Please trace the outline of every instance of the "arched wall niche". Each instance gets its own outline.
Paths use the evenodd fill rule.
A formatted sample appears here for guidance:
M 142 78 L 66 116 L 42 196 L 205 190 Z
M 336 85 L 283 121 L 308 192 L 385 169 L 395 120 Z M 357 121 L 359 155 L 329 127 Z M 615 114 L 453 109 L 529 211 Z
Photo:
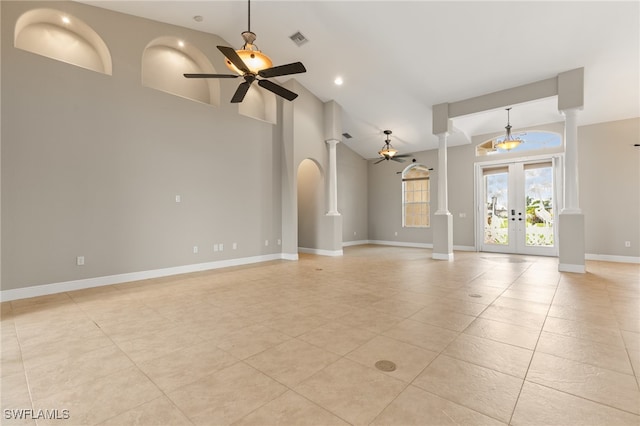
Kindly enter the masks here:
M 196 46 L 175 37 L 168 36 L 156 38 L 145 47 L 142 58 L 142 85 L 196 101 L 216 106 L 220 106 L 220 82 L 216 79 L 188 79 L 183 76 L 184 73 L 218 73 L 203 53 Z
M 28 11 L 21 15 L 16 22 L 14 33 L 14 47 L 73 65 L 112 76 L 112 62 L 109 49 L 100 36 L 88 25 L 81 20 L 67 13 L 54 9 L 42 8 Z
M 238 111 L 241 115 L 267 122 L 275 125 L 277 121 L 276 108 L 276 97 L 274 94 L 259 87 L 254 84 L 250 88 L 241 104 L 239 104 Z

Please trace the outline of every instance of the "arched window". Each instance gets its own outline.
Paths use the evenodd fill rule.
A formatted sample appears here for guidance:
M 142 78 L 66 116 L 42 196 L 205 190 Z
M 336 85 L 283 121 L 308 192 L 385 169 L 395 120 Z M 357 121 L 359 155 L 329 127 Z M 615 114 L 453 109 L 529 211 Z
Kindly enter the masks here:
M 402 174 L 403 201 L 403 227 L 417 227 L 424 228 L 430 226 L 430 173 L 427 167 L 419 164 L 413 164 L 405 169 Z
M 534 131 L 518 132 L 513 134 L 524 142 L 510 150 L 503 150 L 496 147 L 496 141 L 502 138 L 493 138 L 481 143 L 476 146 L 476 156 L 482 156 L 493 155 L 518 152 L 519 153 L 537 151 L 561 147 L 562 143 L 562 136 L 558 133 L 547 131 L 532 130 Z

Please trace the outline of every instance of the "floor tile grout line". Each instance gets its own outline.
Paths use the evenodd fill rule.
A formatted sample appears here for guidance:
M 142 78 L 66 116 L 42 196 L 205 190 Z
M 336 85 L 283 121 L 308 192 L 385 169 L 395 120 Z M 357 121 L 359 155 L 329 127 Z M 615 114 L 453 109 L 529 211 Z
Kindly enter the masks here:
M 527 376 L 528 376 L 531 365 L 536 354 L 537 348 L 545 326 L 550 311 L 556 296 L 561 279 L 563 275 L 560 275 L 557 280 L 556 288 L 546 313 L 545 318 L 540 328 L 536 342 L 532 351 L 531 357 L 524 375 L 520 389 L 512 410 L 508 423 L 510 426 L 512 423 L 514 414 L 515 414 L 522 391 L 527 381 Z
M 483 413 L 473 408 L 455 401 L 449 399 L 424 389 L 414 384 L 415 380 L 423 374 L 426 369 L 441 356 L 450 356 L 444 353 L 448 347 L 464 333 L 464 332 L 472 324 L 470 324 L 461 331 L 455 331 L 458 335 L 452 340 L 442 349 L 438 353 L 414 378 L 410 381 L 405 389 L 409 386 L 415 386 L 420 389 L 424 391 L 437 396 L 438 397 L 453 403 L 464 407 L 468 409 L 494 419 L 501 422 L 503 421 L 485 413 Z M 506 288 L 497 296 L 493 300 L 490 305 L 486 305 L 485 309 L 478 313 L 476 319 L 480 317 L 499 297 L 507 291 L 512 284 Z M 483 366 L 464 360 L 460 360 L 458 361 L 466 362 L 479 367 L 489 369 L 495 371 L 494 369 Z M 513 280 L 515 281 L 525 272 L 523 271 Z M 483 274 L 479 274 L 476 278 L 482 275 Z M 519 379 L 523 378 L 515 377 Z M 454 359 L 458 358 L 452 357 Z M 515 403 L 514 406 L 515 409 Z
M 567 395 L 576 398 L 596 404 L 611 409 L 626 413 L 631 414 L 637 417 L 640 422 L 640 414 L 630 411 L 614 406 L 608 404 L 603 402 L 588 398 L 584 396 L 572 393 L 559 389 L 554 388 L 548 385 L 532 381 L 528 381 L 528 383 L 543 387 L 547 389 Z
M 271 375 L 248 363 L 244 360 L 239 360 L 249 367 L 257 371 L 283 386 L 287 389 L 282 393 L 271 399 L 253 410 L 234 422 L 234 424 L 279 398 L 289 391 L 292 392 L 325 411 L 339 418 L 347 423 L 351 424 L 350 422 L 342 418 L 339 414 L 332 411 L 328 408 L 323 406 L 300 393 L 293 387 L 271 376 Z M 296 386 L 300 384 L 334 364 L 342 359 L 341 357 L 330 363 L 321 369 L 315 372 L 310 376 L 297 383 Z

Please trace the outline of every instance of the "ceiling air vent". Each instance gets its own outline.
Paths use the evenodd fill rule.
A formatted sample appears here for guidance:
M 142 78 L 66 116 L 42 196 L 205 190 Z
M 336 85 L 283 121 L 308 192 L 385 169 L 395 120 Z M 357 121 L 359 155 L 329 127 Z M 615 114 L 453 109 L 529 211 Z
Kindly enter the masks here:
M 350 134 L 345 132 L 345 133 L 342 134 L 342 136 L 346 139 L 350 139 L 353 137 Z
M 289 37 L 297 46 L 300 46 L 306 43 L 308 40 L 302 33 L 298 31 Z

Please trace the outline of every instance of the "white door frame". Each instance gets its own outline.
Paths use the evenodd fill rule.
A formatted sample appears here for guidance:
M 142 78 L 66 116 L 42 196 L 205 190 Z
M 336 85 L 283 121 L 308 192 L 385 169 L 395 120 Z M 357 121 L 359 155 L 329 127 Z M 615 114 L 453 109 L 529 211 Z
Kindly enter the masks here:
M 552 249 L 546 247 L 542 248 L 532 247 L 528 247 L 522 254 L 554 256 L 558 256 L 557 235 L 558 214 L 563 208 L 562 190 L 563 174 L 563 153 L 557 153 L 555 154 L 548 154 L 495 160 L 475 163 L 474 181 L 474 201 L 475 205 L 474 224 L 475 246 L 475 251 L 482 251 L 486 249 L 484 242 L 484 226 L 483 222 L 484 214 L 484 187 L 483 170 L 487 168 L 506 167 L 516 163 L 537 163 L 548 161 L 552 163 L 554 184 L 553 196 L 554 210 L 556 218 L 553 224 L 554 239 L 555 243 Z M 508 249 L 505 245 L 505 253 L 515 252 L 518 248 L 512 246 Z

